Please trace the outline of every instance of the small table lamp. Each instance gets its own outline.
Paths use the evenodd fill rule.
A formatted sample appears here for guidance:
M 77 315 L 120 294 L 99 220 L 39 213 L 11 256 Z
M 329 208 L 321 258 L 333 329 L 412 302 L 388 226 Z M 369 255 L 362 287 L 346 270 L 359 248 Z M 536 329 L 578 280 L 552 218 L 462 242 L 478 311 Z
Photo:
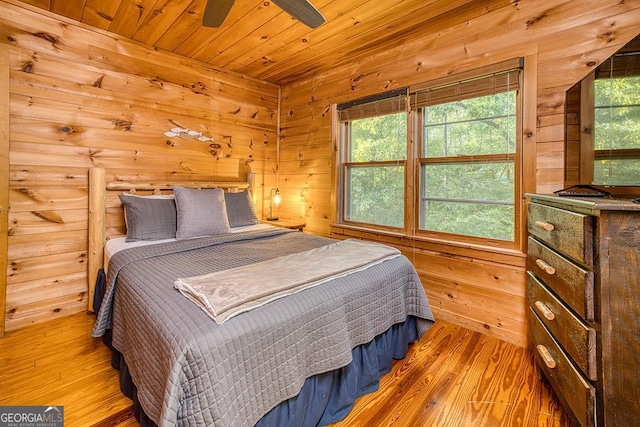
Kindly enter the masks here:
M 270 198 L 270 202 L 269 215 L 266 219 L 270 221 L 274 221 L 278 220 L 278 216 L 274 216 L 273 209 L 274 204 L 276 207 L 280 204 L 281 198 L 278 188 L 273 188 L 271 189 Z

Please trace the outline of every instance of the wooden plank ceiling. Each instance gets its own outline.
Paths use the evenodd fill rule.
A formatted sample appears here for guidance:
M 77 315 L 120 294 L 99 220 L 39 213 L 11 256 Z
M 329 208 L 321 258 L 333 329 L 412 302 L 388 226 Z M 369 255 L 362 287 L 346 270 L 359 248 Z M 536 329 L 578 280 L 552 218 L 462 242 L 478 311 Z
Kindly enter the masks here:
M 311 0 L 326 18 L 325 24 L 313 30 L 295 20 L 270 1 L 262 0 L 237 0 L 220 28 L 207 28 L 202 25 L 202 16 L 207 0 L 22 0 L 22 2 L 149 45 L 208 63 L 214 66 L 278 84 L 286 84 L 374 54 L 400 45 L 417 36 L 427 34 L 434 29 L 452 25 L 469 9 L 482 9 L 503 1 L 483 2 L 465 0 Z

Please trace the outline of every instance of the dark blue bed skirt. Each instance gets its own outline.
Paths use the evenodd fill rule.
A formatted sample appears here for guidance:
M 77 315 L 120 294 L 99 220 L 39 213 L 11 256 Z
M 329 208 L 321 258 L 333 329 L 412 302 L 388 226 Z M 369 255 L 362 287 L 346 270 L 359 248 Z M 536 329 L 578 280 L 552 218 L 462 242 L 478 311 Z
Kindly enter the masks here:
M 302 427 L 327 425 L 343 419 L 348 414 L 357 398 L 377 390 L 380 377 L 391 370 L 393 360 L 404 358 L 408 349 L 408 345 L 418 339 L 416 321 L 415 317 L 408 317 L 405 322 L 396 324 L 370 342 L 352 349 L 353 361 L 344 367 L 308 378 L 305 382 L 299 394 L 275 407 L 258 422 L 256 426 L 271 427 L 298 426 Z M 112 366 L 120 371 L 120 388 L 125 395 L 132 399 L 136 418 L 142 426 L 152 426 L 156 425 L 146 416 L 138 401 L 136 388 L 129 374 L 124 356 L 111 346 L 111 334 L 109 329 L 103 338 L 106 345 L 112 349 Z M 96 291 L 96 300 L 94 306 L 98 311 L 103 291 L 100 277 Z

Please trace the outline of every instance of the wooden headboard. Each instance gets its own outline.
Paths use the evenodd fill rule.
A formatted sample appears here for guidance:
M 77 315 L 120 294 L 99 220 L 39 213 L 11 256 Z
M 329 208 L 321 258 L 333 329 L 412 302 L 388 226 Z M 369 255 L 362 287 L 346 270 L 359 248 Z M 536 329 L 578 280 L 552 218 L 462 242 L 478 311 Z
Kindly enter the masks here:
M 250 187 L 251 178 L 249 174 L 245 181 L 222 182 L 209 180 L 205 181 L 184 181 L 149 183 L 137 181 L 133 182 L 115 181 L 108 182 L 105 168 L 94 167 L 89 170 L 89 224 L 88 247 L 88 311 L 94 312 L 93 301 L 98 273 L 104 262 L 104 246 L 107 239 L 114 237 L 125 235 L 126 231 L 123 208 L 118 196 L 124 192 L 134 192 L 139 195 L 156 194 L 162 193 L 171 194 L 175 185 L 192 188 L 221 188 L 227 191 L 238 191 Z

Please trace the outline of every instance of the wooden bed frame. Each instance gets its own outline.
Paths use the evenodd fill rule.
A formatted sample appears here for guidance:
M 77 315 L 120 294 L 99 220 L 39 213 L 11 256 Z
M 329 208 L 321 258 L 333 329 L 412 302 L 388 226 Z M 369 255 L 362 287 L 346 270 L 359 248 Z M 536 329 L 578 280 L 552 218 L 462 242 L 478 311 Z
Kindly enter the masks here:
M 191 188 L 221 188 L 226 191 L 239 191 L 251 187 L 251 174 L 247 174 L 245 181 L 229 182 L 206 180 L 208 181 L 184 181 L 149 183 L 141 182 L 107 181 L 105 168 L 94 167 L 89 169 L 89 211 L 88 254 L 88 312 L 94 312 L 93 301 L 98 273 L 104 262 L 104 244 L 110 238 L 126 235 L 123 206 L 116 195 L 127 192 L 143 195 L 167 193 L 171 194 L 174 185 Z

